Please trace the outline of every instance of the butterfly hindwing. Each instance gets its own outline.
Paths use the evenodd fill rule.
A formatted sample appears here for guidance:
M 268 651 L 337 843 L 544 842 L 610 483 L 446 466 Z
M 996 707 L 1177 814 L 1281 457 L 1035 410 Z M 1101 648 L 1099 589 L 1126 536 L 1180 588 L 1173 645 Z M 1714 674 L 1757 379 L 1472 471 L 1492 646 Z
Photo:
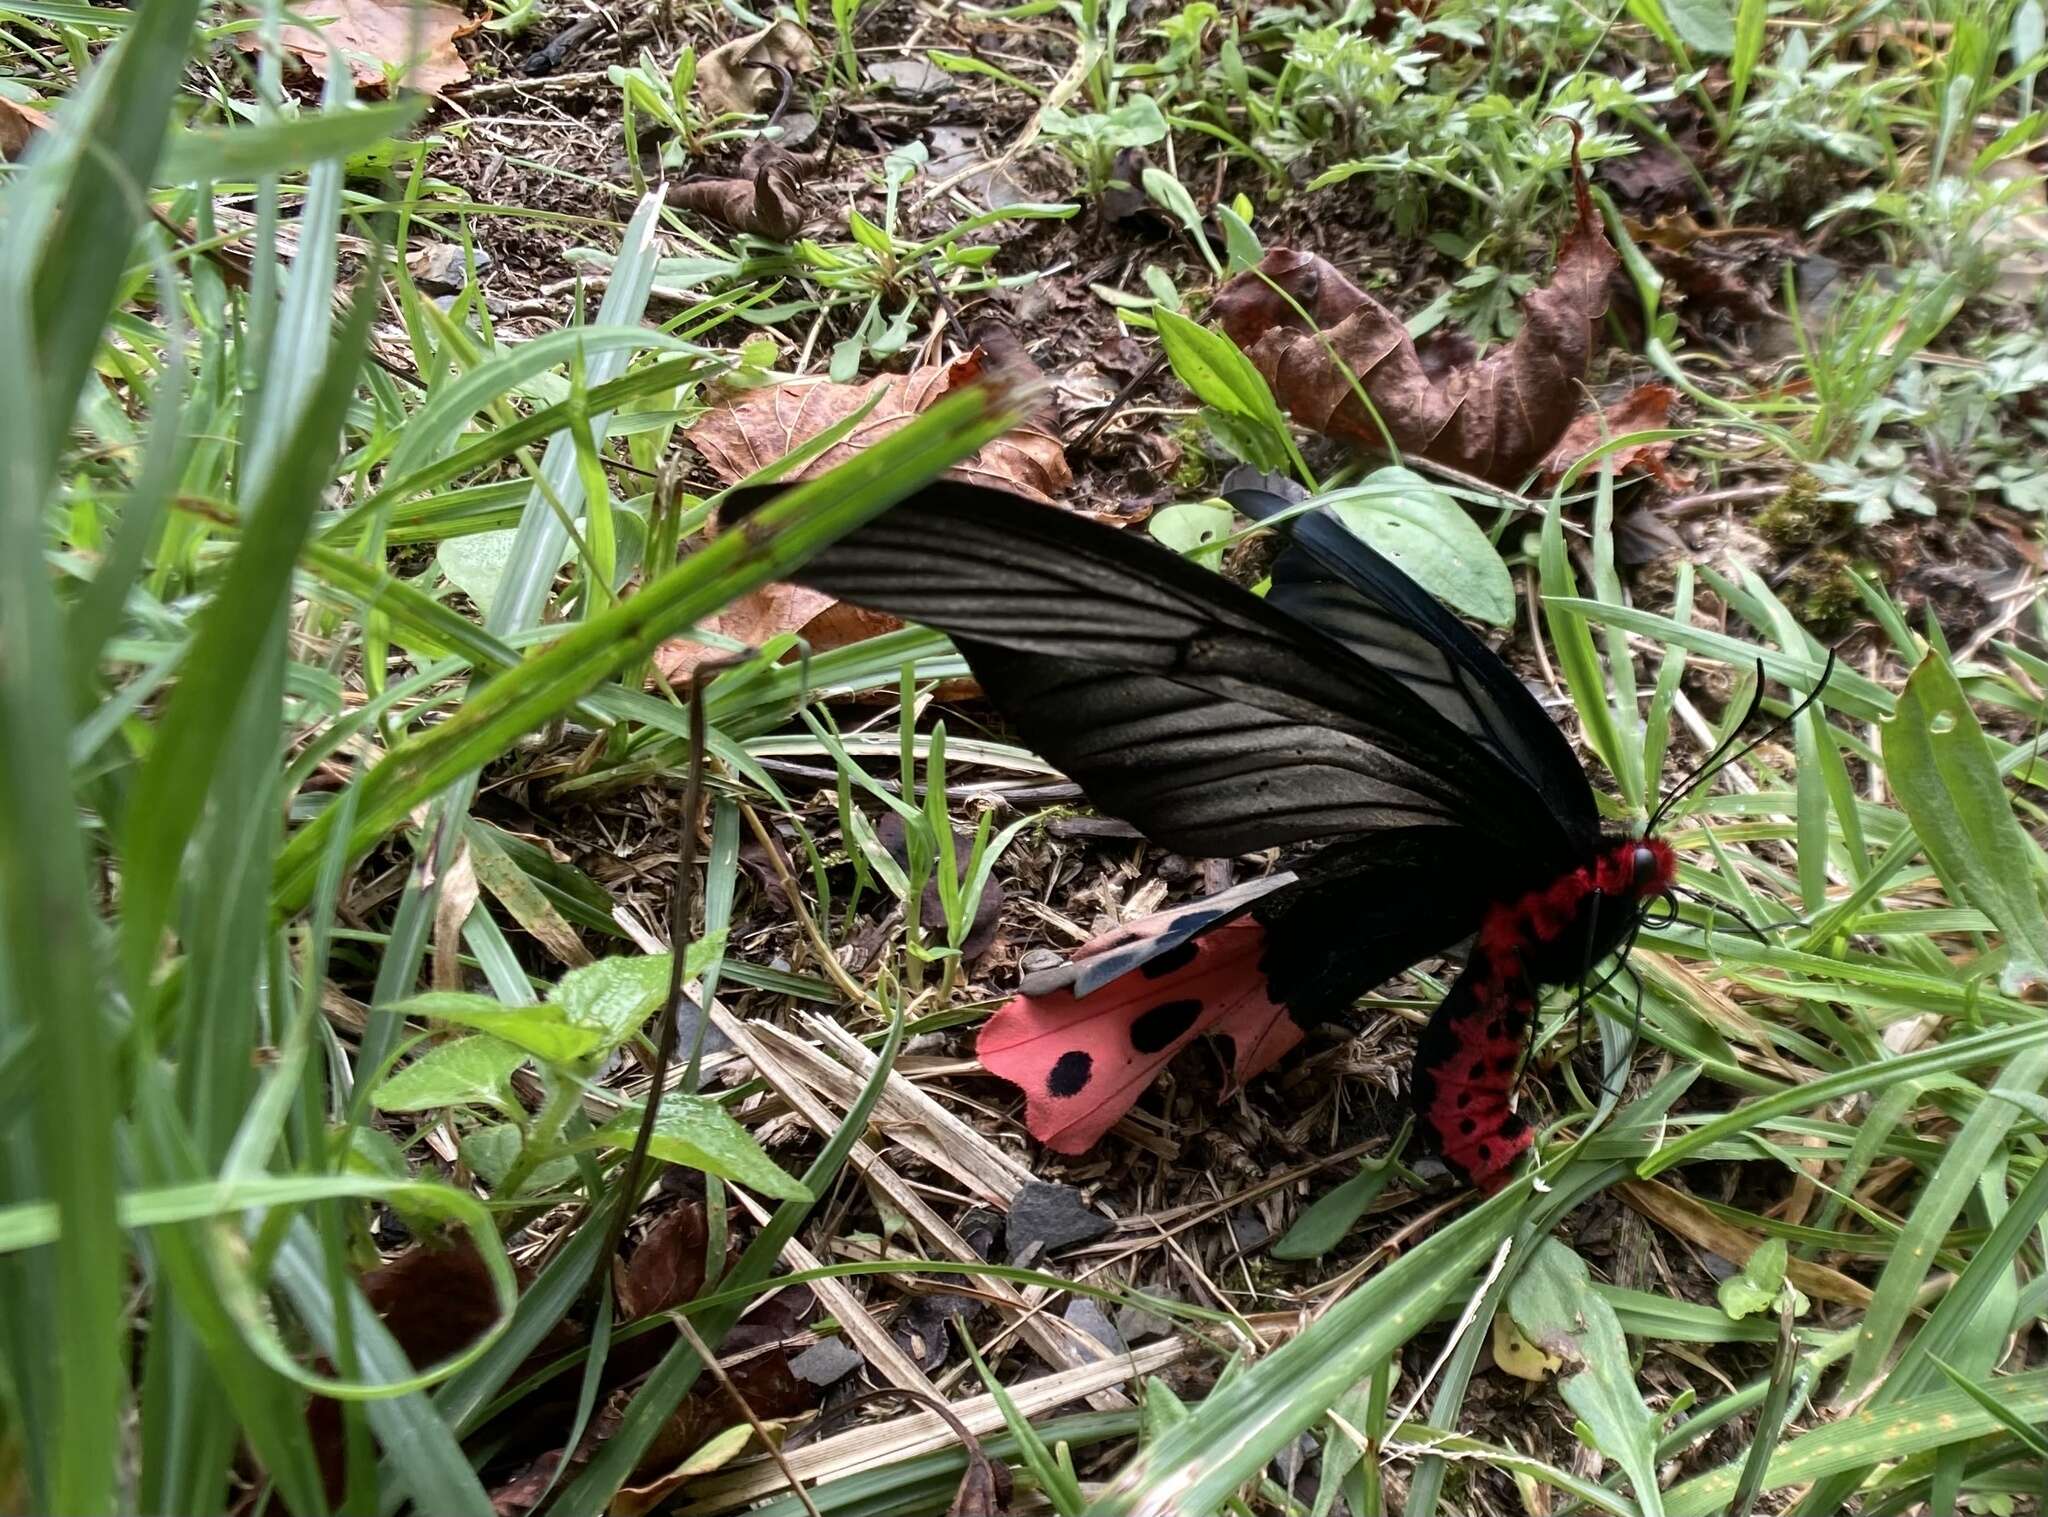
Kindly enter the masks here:
M 1027 996 L 1043 996 L 1065 989 L 1082 998 L 1162 957 L 1183 950 L 1197 936 L 1244 913 L 1258 901 L 1296 882 L 1292 872 L 1279 872 L 1125 923 L 1081 945 L 1059 968 L 1026 975 L 1019 986 Z
M 1229 1035 L 1234 1047 L 1234 1078 L 1240 1085 L 1267 1069 L 1299 1042 L 1303 1034 L 1284 1007 L 1270 998 L 1261 962 L 1265 952 L 1264 930 L 1256 921 L 1240 916 L 1211 927 L 1082 998 L 1068 990 L 1016 997 L 991 1016 L 978 1037 L 976 1054 L 983 1067 L 1025 1091 L 1027 1128 L 1058 1153 L 1082 1154 L 1104 1135 L 1181 1050 L 1203 1033 Z

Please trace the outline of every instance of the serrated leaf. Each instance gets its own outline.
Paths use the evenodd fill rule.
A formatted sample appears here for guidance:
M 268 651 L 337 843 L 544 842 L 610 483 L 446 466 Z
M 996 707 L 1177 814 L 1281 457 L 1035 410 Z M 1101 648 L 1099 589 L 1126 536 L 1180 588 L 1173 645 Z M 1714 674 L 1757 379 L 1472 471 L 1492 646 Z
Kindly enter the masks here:
M 767 1156 L 750 1134 L 714 1100 L 673 1090 L 666 1095 L 657 1114 L 649 1151 L 657 1159 L 719 1176 L 762 1195 L 791 1200 L 811 1200 L 807 1189 Z M 623 1111 L 583 1145 L 629 1150 L 634 1144 L 641 1118 L 640 1107 Z
M 391 1009 L 399 1014 L 462 1026 L 512 1044 L 546 1063 L 565 1064 L 580 1060 L 598 1049 L 603 1035 L 595 1028 L 572 1021 L 559 1004 L 508 1006 L 486 996 L 461 992 L 428 992 L 397 1003 Z
M 1999 926 L 2007 956 L 2000 978 L 2000 988 L 2012 996 L 2048 982 L 2048 914 L 2044 914 L 2040 879 L 2041 854 L 2015 817 L 1986 738 L 1954 673 L 1940 653 L 1930 653 L 1909 679 L 1892 719 L 1882 727 L 1881 742 L 1887 777 L 1931 861 L 1949 888 Z
M 1358 486 L 1325 497 L 1323 502 L 1348 529 L 1386 556 L 1425 589 L 1456 610 L 1493 625 L 1506 626 L 1514 620 L 1515 600 L 1512 580 L 1498 550 L 1452 497 L 1406 467 L 1390 466 L 1377 470 Z
M 571 1023 L 600 1033 L 600 1050 L 608 1052 L 622 1043 L 660 1008 L 667 995 L 671 958 L 666 954 L 635 957 L 614 957 L 601 960 L 565 975 L 550 998 Z M 725 952 L 726 932 L 722 929 L 690 945 L 685 962 L 685 981 L 698 979 L 706 966 Z
M 1593 1446 L 1623 1468 L 1644 1517 L 1663 1517 L 1656 1481 L 1657 1420 L 1641 1398 L 1624 1335 L 1612 1307 L 1594 1291 L 1587 1265 L 1574 1251 L 1554 1239 L 1545 1239 L 1508 1295 L 1512 1319 L 1532 1345 L 1561 1357 L 1567 1371 L 1560 1383 L 1560 1395 L 1586 1426 Z
M 379 1111 L 402 1112 L 480 1105 L 508 1111 L 516 1107 L 508 1085 L 511 1074 L 527 1061 L 527 1051 L 493 1037 L 477 1034 L 442 1043 L 393 1073 L 378 1088 L 371 1102 Z

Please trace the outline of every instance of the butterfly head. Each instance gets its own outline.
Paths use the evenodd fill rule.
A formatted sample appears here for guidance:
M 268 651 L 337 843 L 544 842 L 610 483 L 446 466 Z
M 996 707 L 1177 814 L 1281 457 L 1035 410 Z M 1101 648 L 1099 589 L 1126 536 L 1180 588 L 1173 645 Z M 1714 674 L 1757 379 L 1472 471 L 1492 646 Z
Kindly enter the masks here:
M 1622 840 L 1607 850 L 1596 864 L 1596 887 L 1603 896 L 1644 904 L 1668 894 L 1676 879 L 1676 858 L 1670 845 L 1659 838 L 1647 837 Z

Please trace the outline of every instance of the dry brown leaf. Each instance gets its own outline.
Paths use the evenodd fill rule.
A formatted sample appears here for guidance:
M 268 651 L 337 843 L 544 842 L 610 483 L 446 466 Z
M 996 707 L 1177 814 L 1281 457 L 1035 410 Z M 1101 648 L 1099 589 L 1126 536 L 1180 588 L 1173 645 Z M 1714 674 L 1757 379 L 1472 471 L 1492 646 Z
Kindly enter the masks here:
M 1736 1265 L 1745 1265 L 1762 1240 L 1717 1216 L 1699 1200 L 1659 1181 L 1623 1181 L 1615 1188 L 1626 1203 L 1666 1229 Z M 1842 1305 L 1865 1308 L 1871 1300 L 1871 1290 L 1838 1271 L 1794 1257 L 1787 1262 L 1786 1278 L 1809 1297 Z
M 1646 383 L 1602 411 L 1580 415 L 1568 427 L 1544 461 L 1540 473 L 1543 486 L 1549 489 L 1574 465 L 1609 439 L 1668 427 L 1671 407 L 1679 398 L 1678 390 L 1660 383 Z M 1637 472 L 1648 475 L 1666 488 L 1676 490 L 1691 486 L 1693 473 L 1669 466 L 1672 439 L 1658 439 L 1624 446 L 1606 454 L 1596 467 L 1611 473 Z
M 1580 175 L 1575 174 L 1578 216 L 1559 248 L 1553 279 L 1523 302 L 1523 327 L 1511 342 L 1487 357 L 1432 377 L 1399 318 L 1317 255 L 1276 248 L 1255 271 L 1238 275 L 1217 294 L 1213 310 L 1223 329 L 1250 357 L 1282 404 L 1298 420 L 1331 437 L 1382 446 L 1382 431 L 1354 392 L 1346 368 L 1355 376 L 1401 450 L 1496 483 L 1515 484 L 1549 452 L 1576 414 L 1595 324 L 1607 309 L 1609 276 L 1618 262 Z M 1268 279 L 1307 310 L 1318 330 L 1309 329 Z
M 792 20 L 778 20 L 764 31 L 725 43 L 705 54 L 698 63 L 697 84 L 701 103 L 713 115 L 752 112 L 771 102 L 781 87 L 774 71 L 778 67 L 793 75 L 805 73 L 816 67 L 817 50 L 806 32 Z
M 0 94 L 0 161 L 11 161 L 19 157 L 37 134 L 50 128 L 53 124 L 50 117 L 41 110 L 18 103 Z
M 703 1289 L 707 1267 L 708 1224 L 702 1204 L 690 1202 L 668 1211 L 638 1244 L 627 1262 L 615 1262 L 616 1294 L 620 1322 L 632 1322 L 690 1301 Z
M 753 647 L 785 632 L 802 632 L 813 618 L 838 604 L 825 593 L 786 583 L 774 583 L 740 597 L 715 617 L 701 624 L 701 629 L 716 632 Z M 692 639 L 678 638 L 665 641 L 654 654 L 655 667 L 673 684 L 687 678 L 690 672 L 706 661 L 726 656 L 722 650 Z
M 950 391 L 978 379 L 985 370 L 984 350 L 977 348 L 955 364 L 924 367 L 903 375 L 884 375 L 860 384 L 839 384 L 824 380 L 796 380 L 725 396 L 683 435 L 723 480 L 736 481 L 773 462 L 855 413 L 878 391 L 881 399 L 849 435 L 791 477 L 803 480 L 823 473 L 905 424 Z M 992 442 L 948 473 L 966 482 L 1010 491 L 1048 504 L 1073 481 L 1059 438 L 1029 421 Z
M 443 0 L 301 0 L 294 8 L 299 16 L 330 23 L 316 28 L 284 26 L 279 36 L 283 46 L 319 78 L 328 78 L 331 48 L 341 51 L 358 86 L 366 92 L 383 93 L 389 80 L 434 96 L 470 77 L 468 67 L 453 45 L 455 39 L 476 29 L 461 10 Z M 258 32 L 241 32 L 238 44 L 252 52 L 262 45 Z
M 799 235 L 803 224 L 803 192 L 793 156 L 769 143 L 750 150 L 741 166 L 741 177 L 703 180 L 670 185 L 665 194 L 671 207 L 696 211 L 733 230 L 785 243 Z

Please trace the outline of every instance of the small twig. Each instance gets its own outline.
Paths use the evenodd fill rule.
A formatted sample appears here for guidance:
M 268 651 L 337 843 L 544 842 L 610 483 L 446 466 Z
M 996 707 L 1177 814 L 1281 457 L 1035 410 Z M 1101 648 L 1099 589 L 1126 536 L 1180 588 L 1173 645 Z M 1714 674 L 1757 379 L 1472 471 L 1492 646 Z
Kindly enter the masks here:
M 1167 356 L 1163 347 L 1143 369 L 1131 377 L 1106 406 L 1078 436 L 1063 445 L 1067 452 L 1073 453 L 1087 448 L 1121 409 L 1131 400 L 1138 391 L 1152 380 L 1166 364 Z
M 590 1289 L 595 1289 L 613 1263 L 644 1180 L 645 1166 L 675 1053 L 694 903 L 699 827 L 703 806 L 706 747 L 705 691 L 719 671 L 744 661 L 744 657 L 704 661 L 692 670 L 689 679 L 689 758 L 678 833 L 676 878 L 671 901 L 670 941 L 671 965 L 649 1088 L 632 1152 L 624 1170 L 616 1207 L 609 1224 L 606 1243 L 595 1262 Z
M 807 1490 L 787 1462 L 780 1447 L 734 1384 L 716 1355 L 705 1343 L 690 1322 L 685 1312 L 672 1313 L 670 1320 L 705 1366 L 736 1405 L 766 1452 L 777 1466 L 791 1490 L 810 1517 L 823 1517 Z
M 591 15 L 575 22 L 557 34 L 548 42 L 527 57 L 522 64 L 523 72 L 531 78 L 550 74 L 574 51 L 602 27 L 604 19 L 597 15 Z
M 608 70 L 590 70 L 571 73 L 504 79 L 479 83 L 448 92 L 451 99 L 464 103 L 535 91 L 559 91 L 608 82 Z
M 783 857 L 782 851 L 751 806 L 741 800 L 739 809 L 768 857 L 791 907 L 827 974 L 853 1003 L 876 1010 L 876 1002 L 845 970 L 816 921 L 803 902 L 797 885 Z

